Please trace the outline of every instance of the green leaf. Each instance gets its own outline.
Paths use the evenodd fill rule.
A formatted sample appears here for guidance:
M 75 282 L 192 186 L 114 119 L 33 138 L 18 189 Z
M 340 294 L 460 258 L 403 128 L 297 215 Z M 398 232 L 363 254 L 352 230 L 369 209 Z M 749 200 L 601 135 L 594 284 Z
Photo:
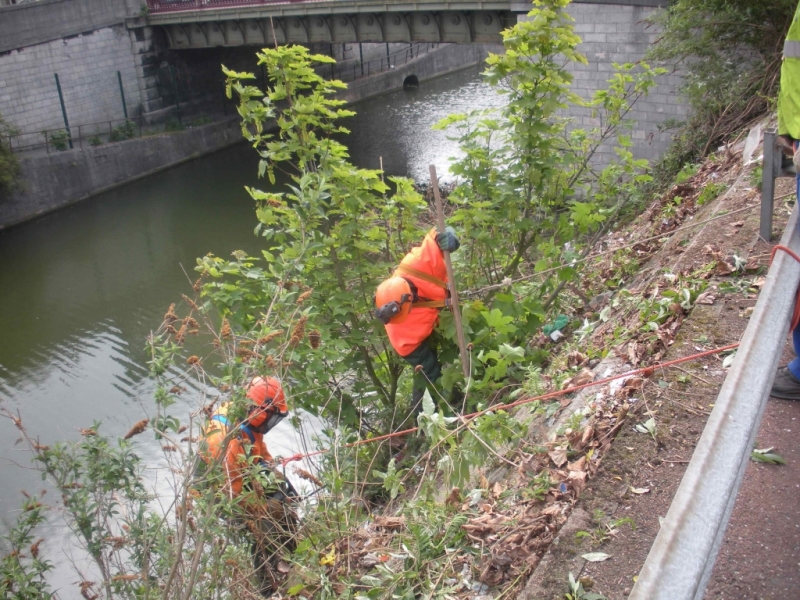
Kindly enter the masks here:
M 290 596 L 295 596 L 305 589 L 305 586 L 302 584 L 298 584 L 296 585 L 291 587 L 287 590 L 287 594 Z
M 429 390 L 426 389 L 423 396 L 422 401 L 423 414 L 428 417 L 431 417 L 435 412 L 436 408 L 434 403 L 431 397 Z
M 771 452 L 772 448 L 766 449 L 754 449 L 751 453 L 750 458 L 755 462 L 778 465 L 786 465 L 787 461 L 779 455 Z

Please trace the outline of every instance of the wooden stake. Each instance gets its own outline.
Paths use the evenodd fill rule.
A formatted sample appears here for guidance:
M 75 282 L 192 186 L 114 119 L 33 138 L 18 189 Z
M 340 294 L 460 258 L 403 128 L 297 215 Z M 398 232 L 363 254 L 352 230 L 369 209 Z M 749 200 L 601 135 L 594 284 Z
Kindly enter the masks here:
M 450 291 L 451 310 L 454 317 L 455 324 L 462 365 L 462 371 L 464 376 L 467 381 L 470 377 L 470 370 L 469 359 L 466 348 L 466 343 L 461 318 L 458 293 L 449 251 L 443 251 L 444 260 L 446 265 L 448 282 Z M 445 232 L 445 224 L 443 208 L 438 183 L 435 165 L 429 166 L 432 187 L 436 204 L 437 218 L 437 228 L 440 234 Z

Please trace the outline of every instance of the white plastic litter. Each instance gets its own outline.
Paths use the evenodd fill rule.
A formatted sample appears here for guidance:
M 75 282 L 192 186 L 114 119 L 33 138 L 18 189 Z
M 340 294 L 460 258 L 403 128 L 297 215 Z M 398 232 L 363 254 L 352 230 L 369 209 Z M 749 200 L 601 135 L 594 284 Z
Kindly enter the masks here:
M 762 126 L 759 124 L 754 127 L 749 133 L 745 143 L 742 159 L 745 167 L 761 161 L 763 155 L 754 156 L 754 154 L 762 142 L 763 138 Z

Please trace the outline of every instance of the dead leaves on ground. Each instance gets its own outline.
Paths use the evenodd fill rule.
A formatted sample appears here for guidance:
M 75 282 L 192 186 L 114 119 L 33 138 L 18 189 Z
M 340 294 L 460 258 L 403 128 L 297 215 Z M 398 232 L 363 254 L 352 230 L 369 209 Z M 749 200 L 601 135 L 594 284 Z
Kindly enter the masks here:
M 562 385 L 562 390 L 585 385 L 594 381 L 595 375 L 593 371 L 585 367 L 572 377 L 566 380 Z
M 644 377 L 628 377 L 621 385 L 607 386 L 593 398 L 578 427 L 566 429 L 546 446 L 518 448 L 505 457 L 517 466 L 500 477 L 490 473 L 477 473 L 476 489 L 468 492 L 454 486 L 441 500 L 448 509 L 448 526 L 460 529 L 465 537 L 453 548 L 446 549 L 446 565 L 442 577 L 449 577 L 455 581 L 473 581 L 507 590 L 537 565 L 567 519 L 573 505 L 599 467 L 601 458 L 626 419 L 634 395 L 642 390 Z M 324 567 L 334 586 L 362 590 L 362 579 L 374 569 L 402 570 L 410 555 L 405 545 L 424 520 L 424 515 L 413 516 L 385 514 L 375 516 L 340 538 L 320 553 L 320 565 Z M 593 373 L 582 375 L 589 380 L 595 378 Z M 455 593 L 453 597 L 472 597 Z M 463 593 L 472 594 L 466 586 Z
M 528 506 L 519 506 L 510 514 L 486 514 L 472 519 L 463 526 L 470 539 L 484 545 L 490 545 L 490 553 L 480 565 L 479 581 L 489 586 L 497 586 L 504 582 L 516 579 L 521 572 L 534 568 L 538 563 L 544 551 L 554 539 L 559 528 L 567 518 L 561 505 L 553 504 L 545 508 Z

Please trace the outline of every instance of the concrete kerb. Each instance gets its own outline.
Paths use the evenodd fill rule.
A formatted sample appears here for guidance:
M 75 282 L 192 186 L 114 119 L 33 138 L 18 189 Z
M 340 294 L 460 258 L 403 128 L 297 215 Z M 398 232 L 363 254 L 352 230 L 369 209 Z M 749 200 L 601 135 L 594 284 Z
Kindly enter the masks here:
M 553 542 L 529 578 L 526 585 L 516 598 L 520 600 L 538 600 L 545 598 L 555 582 L 562 585 L 567 581 L 568 573 L 581 573 L 587 561 L 571 550 L 574 545 L 576 532 L 591 529 L 591 517 L 583 510 L 579 508 L 572 511 Z M 548 440 L 555 439 L 557 432 L 577 413 L 585 409 L 591 400 L 600 400 L 607 395 L 613 398 L 615 391 L 621 388 L 628 378 L 616 380 L 609 385 L 610 393 L 590 388 L 577 393 L 570 404 L 563 410 L 553 424 L 548 427 L 545 434 Z M 594 370 L 596 378 L 605 378 L 630 371 L 633 367 L 625 361 L 615 356 L 609 356 L 601 361 Z M 517 417 L 524 420 L 522 412 L 527 407 L 523 407 Z

